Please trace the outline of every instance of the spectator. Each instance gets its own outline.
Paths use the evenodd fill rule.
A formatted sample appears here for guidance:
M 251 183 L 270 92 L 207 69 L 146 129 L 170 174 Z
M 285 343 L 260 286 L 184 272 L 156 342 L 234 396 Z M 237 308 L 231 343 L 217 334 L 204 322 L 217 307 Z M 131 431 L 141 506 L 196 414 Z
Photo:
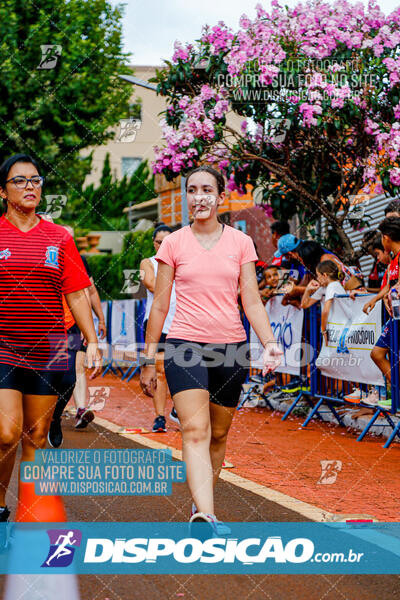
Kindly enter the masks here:
M 290 227 L 288 222 L 284 221 L 276 221 L 271 224 L 270 228 L 271 234 L 271 241 L 274 248 L 277 249 L 278 243 L 279 238 L 290 233 Z
M 264 287 L 260 289 L 260 293 L 261 299 L 264 305 L 276 292 L 278 288 L 280 280 L 279 275 L 279 270 L 277 266 L 273 265 L 265 266 L 263 279 Z
M 334 254 L 315 241 L 307 241 L 299 239 L 293 235 L 289 234 L 280 238 L 278 242 L 278 251 L 274 254 L 278 258 L 284 254 L 293 259 L 299 261 L 305 269 L 305 273 L 299 284 L 293 287 L 291 291 L 285 295 L 284 300 L 287 303 L 293 303 L 293 300 L 298 301 L 305 291 L 307 285 L 311 279 L 315 279 L 316 268 L 319 263 L 328 260 L 335 262 L 344 275 L 344 288 L 347 290 L 357 289 L 363 286 L 363 282 L 360 280 L 359 276 L 355 276 L 350 268 L 344 265 L 342 261 Z
M 385 280 L 383 282 L 381 291 L 364 306 L 363 310 L 368 314 L 380 299 L 388 297 L 391 288 L 395 287 L 399 293 L 400 289 L 400 271 L 399 267 L 400 253 L 400 217 L 388 217 L 380 224 L 379 229 L 382 234 L 382 244 L 385 251 L 394 255 L 389 265 Z M 385 324 L 382 330 L 382 333 L 371 353 L 371 358 L 377 365 L 386 379 L 391 383 L 391 372 L 390 361 L 387 357 L 390 349 L 390 340 L 389 319 Z M 391 315 L 390 299 L 389 295 L 389 311 Z
M 396 199 L 389 202 L 385 209 L 385 216 L 386 218 L 391 217 L 400 217 L 400 199 Z
M 346 294 L 345 290 L 340 282 L 344 280 L 344 274 L 336 262 L 332 260 L 325 260 L 316 265 L 316 272 L 317 280 L 311 280 L 307 286 L 301 302 L 301 307 L 305 309 L 320 301 L 322 302 L 321 323 L 321 332 L 324 338 L 325 344 L 328 345 L 328 337 L 327 328 L 329 313 L 335 296 Z
M 384 250 L 381 239 L 381 234 L 378 232 L 374 232 L 374 236 L 370 242 L 368 249 L 369 253 L 374 257 L 374 264 L 368 279 L 368 292 L 378 293 L 382 287 L 382 283 L 387 267 L 390 262 L 390 254 Z

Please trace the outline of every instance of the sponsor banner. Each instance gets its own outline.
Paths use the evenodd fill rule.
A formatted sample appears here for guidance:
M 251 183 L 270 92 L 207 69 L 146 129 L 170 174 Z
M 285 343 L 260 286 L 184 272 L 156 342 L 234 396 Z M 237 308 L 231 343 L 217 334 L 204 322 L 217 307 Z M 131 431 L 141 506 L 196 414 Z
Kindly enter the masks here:
M 111 327 L 111 342 L 113 346 L 118 345 L 123 346 L 127 346 L 136 342 L 135 327 L 135 300 L 116 300 L 112 302 Z
M 120 495 L 172 495 L 172 482 L 184 482 L 186 478 L 186 463 L 172 460 L 172 450 L 140 449 L 67 449 L 69 450 L 35 450 L 35 461 L 21 462 L 21 481 L 35 484 L 35 494 L 40 495 L 87 495 L 91 496 Z
M 0 555 L 0 574 L 66 574 L 70 573 L 89 574 L 293 574 L 398 574 L 400 570 L 400 523 L 270 523 L 260 522 L 230 523 L 231 534 L 223 536 L 211 535 L 205 524 L 195 524 L 195 530 L 187 523 L 94 523 L 24 523 L 0 525 L 0 535 L 7 526 L 11 529 L 8 546 Z
M 384 385 L 384 380 L 381 372 L 371 358 L 370 354 L 381 333 L 381 302 L 378 302 L 374 308 L 367 316 L 362 309 L 367 300 L 365 296 L 357 296 L 354 301 L 349 298 L 334 298 L 328 319 L 327 330 L 328 344 L 324 343 L 316 362 L 316 365 L 324 375 L 338 379 L 375 385 Z
M 284 355 L 281 366 L 275 371 L 295 375 L 300 375 L 300 370 L 302 354 L 301 344 L 304 312 L 291 305 L 286 306 L 282 306 L 282 295 L 278 295 L 273 297 L 267 302 L 265 307 L 276 339 L 282 348 Z M 253 329 L 251 327 L 250 332 L 251 364 L 252 368 L 263 369 L 263 364 L 262 358 L 263 352 L 263 347 Z

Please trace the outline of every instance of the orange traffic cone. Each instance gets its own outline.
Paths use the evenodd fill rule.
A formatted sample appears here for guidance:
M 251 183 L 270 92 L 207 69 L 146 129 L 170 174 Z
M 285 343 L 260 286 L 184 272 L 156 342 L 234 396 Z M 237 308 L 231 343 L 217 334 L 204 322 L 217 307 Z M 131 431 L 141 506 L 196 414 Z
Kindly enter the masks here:
M 15 521 L 18 522 L 63 522 L 67 521 L 66 513 L 63 502 L 60 496 L 40 496 L 35 493 L 35 484 L 30 482 L 25 482 L 19 481 L 19 498 Z

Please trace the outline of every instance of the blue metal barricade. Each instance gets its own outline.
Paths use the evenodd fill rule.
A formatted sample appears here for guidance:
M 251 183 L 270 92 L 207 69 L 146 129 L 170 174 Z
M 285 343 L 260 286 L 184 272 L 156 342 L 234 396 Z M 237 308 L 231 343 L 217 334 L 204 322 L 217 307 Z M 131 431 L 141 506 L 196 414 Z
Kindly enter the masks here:
M 130 365 L 122 376 L 122 380 L 130 381 L 140 369 L 139 362 L 139 356 L 140 350 L 144 345 L 144 337 L 143 324 L 145 312 L 146 304 L 146 299 L 136 301 L 135 312 L 135 323 L 136 347 L 137 357 L 135 361 Z

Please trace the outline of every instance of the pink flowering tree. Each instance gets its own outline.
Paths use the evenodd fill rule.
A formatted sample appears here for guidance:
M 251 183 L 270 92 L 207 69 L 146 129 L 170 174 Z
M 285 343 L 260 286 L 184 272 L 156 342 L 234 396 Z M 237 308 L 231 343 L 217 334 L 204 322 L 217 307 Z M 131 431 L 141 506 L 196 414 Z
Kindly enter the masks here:
M 332 3 L 319 1 L 283 8 L 274 0 L 270 13 L 258 4 L 254 19 L 242 16 L 239 31 L 232 31 L 221 22 L 213 27 L 205 27 L 199 40 L 185 46 L 177 42 L 172 60 L 156 75 L 157 91 L 168 100 L 163 122 L 164 146 L 156 149 L 155 173 L 162 173 L 170 180 L 198 164 L 209 161 L 222 169 L 228 181 L 228 189 L 243 191 L 246 184 L 254 186 L 257 199 L 277 217 L 289 218 L 296 213 L 314 236 L 316 223 L 323 215 L 326 226 L 321 236 L 349 259 L 355 256 L 344 227 L 348 218 L 357 227 L 365 226 L 365 217 L 356 217 L 355 199 L 371 192 L 396 196 L 400 191 L 400 8 L 386 16 L 373 1 L 366 7 L 343 0 Z

